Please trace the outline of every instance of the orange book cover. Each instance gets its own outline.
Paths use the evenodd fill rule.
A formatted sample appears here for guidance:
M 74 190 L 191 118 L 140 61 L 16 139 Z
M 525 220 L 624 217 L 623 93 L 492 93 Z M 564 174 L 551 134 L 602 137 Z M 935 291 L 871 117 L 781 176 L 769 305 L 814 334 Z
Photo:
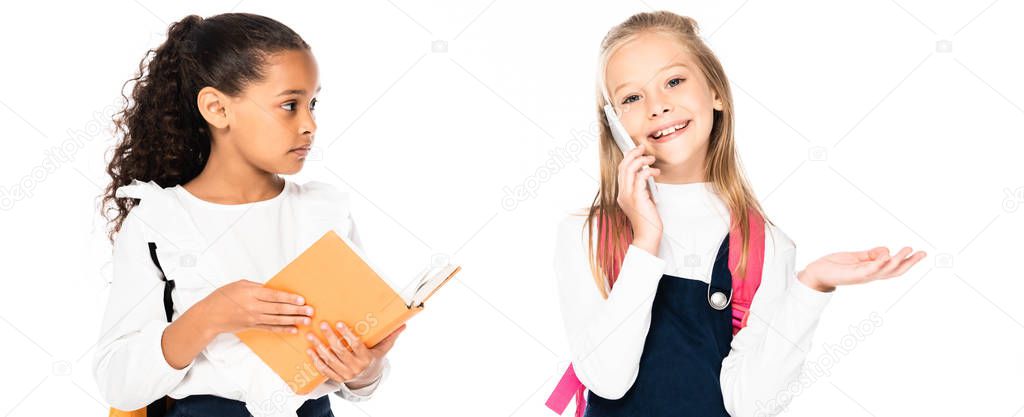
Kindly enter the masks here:
M 314 311 L 310 326 L 298 325 L 298 334 L 285 334 L 255 329 L 237 332 L 236 336 L 252 350 L 286 382 L 296 394 L 307 394 L 328 379 L 317 370 L 305 350 L 310 346 L 304 335 L 311 332 L 326 342 L 318 327 L 321 321 L 332 323 L 342 321 L 370 348 L 423 309 L 423 305 L 407 306 L 406 301 L 388 285 L 352 247 L 351 243 L 332 231 L 328 232 L 263 285 L 267 287 L 301 295 Z M 423 299 L 427 298 L 461 269 L 457 266 L 442 270 L 437 285 Z

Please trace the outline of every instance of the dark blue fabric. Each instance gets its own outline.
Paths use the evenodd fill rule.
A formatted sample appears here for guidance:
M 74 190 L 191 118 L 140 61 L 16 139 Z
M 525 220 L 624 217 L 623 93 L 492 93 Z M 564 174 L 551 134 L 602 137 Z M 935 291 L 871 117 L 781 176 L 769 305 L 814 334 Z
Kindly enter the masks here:
M 175 401 L 174 405 L 168 413 L 166 417 L 253 417 L 246 408 L 244 402 L 210 395 L 193 395 Z M 319 398 L 307 400 L 297 411 L 298 417 L 333 417 L 328 394 Z
M 628 416 L 697 416 L 701 417 L 728 416 L 724 406 L 720 383 L 721 365 L 730 348 L 732 338 L 731 305 L 722 310 L 716 310 L 708 303 L 708 284 L 698 280 L 680 278 L 665 274 L 660 280 L 653 304 L 650 328 L 646 338 L 636 381 L 622 398 L 613 401 L 589 392 L 585 417 Z M 732 278 L 728 268 L 728 234 L 720 246 L 712 271 L 712 291 L 721 290 L 728 296 L 732 285 Z

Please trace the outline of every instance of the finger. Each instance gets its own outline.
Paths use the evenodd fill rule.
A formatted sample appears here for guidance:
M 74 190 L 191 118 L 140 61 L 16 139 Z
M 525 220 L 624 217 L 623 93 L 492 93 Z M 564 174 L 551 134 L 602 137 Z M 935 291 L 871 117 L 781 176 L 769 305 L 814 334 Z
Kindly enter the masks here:
M 636 176 L 635 180 L 634 187 L 635 192 L 640 193 L 644 193 L 642 198 L 649 198 L 649 191 L 647 184 L 647 179 L 655 176 L 661 171 L 654 168 L 649 169 L 640 171 Z
M 645 188 L 641 183 L 637 181 L 640 176 L 651 171 L 649 170 L 643 170 L 642 167 L 653 162 L 653 157 L 649 156 L 643 156 L 632 161 L 625 167 L 624 180 L 627 188 L 625 195 L 631 198 L 635 198 L 637 193 L 642 192 Z
M 909 247 L 904 247 L 895 255 L 888 260 L 885 265 L 880 271 L 880 272 L 883 277 L 887 277 L 891 274 L 906 260 L 907 256 L 911 253 L 912 249 Z
M 908 269 L 921 260 L 927 255 L 924 251 L 916 253 L 908 259 L 902 262 L 898 268 L 892 273 L 892 277 L 899 276 L 903 275 Z
M 872 279 L 876 276 L 878 272 L 888 261 L 886 258 L 872 261 L 860 263 L 850 271 L 850 274 L 844 278 L 853 279 L 860 281 L 864 281 Z
M 311 319 L 307 316 L 278 315 L 270 314 L 258 314 L 257 318 L 258 324 L 271 325 L 290 325 L 294 326 L 301 325 L 309 325 Z
M 642 149 L 638 147 L 633 149 L 628 152 L 623 153 L 623 157 L 618 165 L 616 171 L 620 172 L 624 170 L 626 166 L 636 158 L 642 155 Z
M 321 357 L 317 354 L 315 350 L 311 348 L 307 348 L 307 354 L 312 360 L 317 370 L 329 378 L 336 381 L 340 382 L 344 382 L 345 380 L 342 376 L 337 373 L 327 365 Z
M 261 301 L 257 307 L 259 311 L 265 314 L 307 316 L 311 317 L 314 313 L 314 309 L 310 306 L 290 304 L 278 302 L 273 302 Z
M 332 350 L 311 333 L 307 333 L 307 339 L 313 344 L 313 348 L 323 362 L 339 375 L 343 377 L 343 381 L 350 379 L 354 374 L 354 373 L 347 364 L 343 363 Z
M 343 352 L 339 355 L 343 362 L 351 369 L 354 374 L 353 378 L 363 374 L 370 366 L 373 360 L 373 355 L 369 352 L 358 338 L 352 337 L 351 331 L 347 337 L 344 331 L 348 329 L 343 323 L 339 322 L 338 327 L 342 333 L 341 337 L 337 337 L 335 331 L 331 329 L 327 323 L 321 323 L 325 328 L 325 332 L 331 333 L 335 337 L 334 341 Z
M 629 152 L 620 163 L 619 170 L 619 182 L 621 190 L 625 195 L 631 195 L 633 191 L 632 184 L 633 178 L 635 174 L 639 169 L 639 165 L 633 167 L 633 164 L 638 162 L 639 159 L 642 163 L 642 156 L 643 148 L 637 147 Z
M 642 146 L 636 146 L 628 152 L 624 154 L 624 159 L 631 161 L 642 156 L 645 150 Z
M 378 354 L 382 356 L 390 351 L 396 341 L 398 336 L 406 330 L 406 325 L 403 324 L 400 328 L 397 329 L 375 345 L 374 344 L 373 350 L 377 351 Z
M 298 334 L 298 328 L 294 326 L 270 325 L 264 325 L 262 324 L 260 325 L 253 326 L 253 328 L 269 331 L 276 333 L 294 334 Z
M 283 291 L 275 290 L 264 287 L 256 288 L 255 297 L 262 301 L 293 304 L 301 306 L 305 304 L 304 298 L 298 295 Z
M 642 146 L 635 146 L 634 148 L 630 150 L 630 152 L 634 158 L 641 156 L 645 152 L 645 148 Z M 635 142 L 634 145 L 636 145 Z
M 354 334 L 343 322 L 338 322 L 337 327 L 347 342 L 349 346 L 356 355 L 365 358 L 371 357 L 369 350 L 366 347 L 359 337 Z
M 858 261 L 870 261 L 875 260 L 884 255 L 888 255 L 888 248 L 879 246 L 866 251 L 858 252 L 857 257 Z
M 631 161 L 627 166 L 627 174 L 637 175 L 639 173 L 643 172 L 642 168 L 651 164 L 656 160 L 653 156 L 645 155 Z
M 345 345 L 342 340 L 335 331 L 331 329 L 330 325 L 326 322 L 321 322 L 321 333 L 323 333 L 328 340 L 328 344 L 330 348 L 339 358 L 344 363 L 354 365 L 350 368 L 357 368 L 357 361 L 349 347 Z
M 629 196 L 632 191 L 632 186 L 626 174 L 626 166 L 628 162 L 626 159 L 623 159 L 617 171 L 617 178 L 618 192 L 619 196 Z

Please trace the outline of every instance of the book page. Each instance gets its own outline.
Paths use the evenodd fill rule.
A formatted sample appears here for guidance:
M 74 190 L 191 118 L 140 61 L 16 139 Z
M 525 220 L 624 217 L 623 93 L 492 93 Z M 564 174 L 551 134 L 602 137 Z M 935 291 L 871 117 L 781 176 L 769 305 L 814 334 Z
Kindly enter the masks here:
M 402 296 L 410 308 L 422 305 L 430 296 L 452 276 L 459 270 L 459 267 L 449 264 L 435 266 L 429 266 L 419 273 L 412 283 L 403 291 Z

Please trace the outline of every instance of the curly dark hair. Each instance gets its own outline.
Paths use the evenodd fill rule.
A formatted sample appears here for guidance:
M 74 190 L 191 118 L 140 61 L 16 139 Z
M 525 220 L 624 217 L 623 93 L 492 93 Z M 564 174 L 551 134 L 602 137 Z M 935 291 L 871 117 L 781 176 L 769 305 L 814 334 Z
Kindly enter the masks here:
M 290 50 L 310 50 L 309 45 L 289 27 L 271 18 L 247 13 L 226 13 L 207 18 L 191 15 L 170 25 L 165 42 L 155 49 L 148 51 L 140 62 L 137 76 L 127 81 L 121 90 L 126 106 L 114 116 L 115 132 L 120 137 L 106 170 L 111 179 L 102 196 L 101 212 L 108 222 L 108 238 L 112 242 L 132 207 L 138 204 L 138 199 L 116 197 L 115 193 L 118 188 L 137 180 L 144 182 L 154 181 L 163 188 L 183 184 L 196 177 L 203 169 L 210 155 L 211 134 L 207 123 L 200 113 L 197 102 L 199 90 L 209 85 L 228 95 L 236 96 L 249 84 L 263 79 L 266 60 L 270 54 Z M 133 84 L 130 101 L 124 92 L 129 84 Z

